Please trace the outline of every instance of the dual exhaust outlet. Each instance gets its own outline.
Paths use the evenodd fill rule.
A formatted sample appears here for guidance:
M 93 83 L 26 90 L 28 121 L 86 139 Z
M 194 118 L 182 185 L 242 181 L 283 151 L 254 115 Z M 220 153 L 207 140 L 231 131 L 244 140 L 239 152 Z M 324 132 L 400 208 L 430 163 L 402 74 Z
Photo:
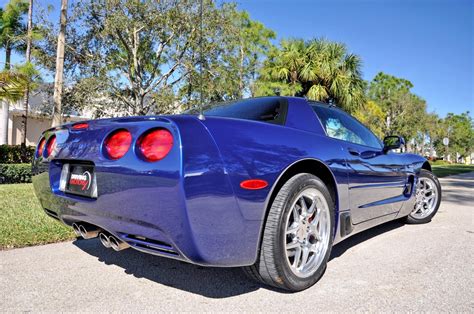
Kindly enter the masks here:
M 99 235 L 99 239 L 103 246 L 107 248 L 111 248 L 116 251 L 120 251 L 126 249 L 130 247 L 126 242 L 120 240 L 114 236 L 100 231 Z
M 120 251 L 126 249 L 130 247 L 127 243 L 108 233 L 94 226 L 74 223 L 72 225 L 74 231 L 76 235 L 81 237 L 85 239 L 89 239 L 93 238 L 98 237 L 103 246 L 107 248 L 111 248 L 116 251 Z

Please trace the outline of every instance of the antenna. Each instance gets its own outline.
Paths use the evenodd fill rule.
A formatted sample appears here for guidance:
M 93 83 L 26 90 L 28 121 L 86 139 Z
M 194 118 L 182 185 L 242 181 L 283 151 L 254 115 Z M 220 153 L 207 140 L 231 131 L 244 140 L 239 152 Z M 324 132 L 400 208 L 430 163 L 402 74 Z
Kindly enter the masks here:
M 200 0 L 200 38 L 199 42 L 200 54 L 200 60 L 199 65 L 200 65 L 199 69 L 200 73 L 200 97 L 199 112 L 198 119 L 202 120 L 206 120 L 203 114 L 203 100 L 204 102 L 203 93 L 203 49 L 202 45 L 203 37 L 203 0 Z

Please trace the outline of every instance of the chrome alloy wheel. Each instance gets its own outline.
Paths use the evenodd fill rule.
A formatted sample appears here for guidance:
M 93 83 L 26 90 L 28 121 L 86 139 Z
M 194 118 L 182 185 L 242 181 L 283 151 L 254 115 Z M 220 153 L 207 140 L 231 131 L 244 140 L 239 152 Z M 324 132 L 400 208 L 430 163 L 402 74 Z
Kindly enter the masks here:
M 437 204 L 438 198 L 438 190 L 434 181 L 427 177 L 419 177 L 416 187 L 415 202 L 414 210 L 411 212 L 410 216 L 416 219 L 422 219 L 430 215 L 435 209 Z
M 287 263 L 294 274 L 301 278 L 305 278 L 314 274 L 321 264 L 327 252 L 329 243 L 330 231 L 330 224 L 329 208 L 326 200 L 321 192 L 314 188 L 309 187 L 299 193 L 288 214 L 286 220 L 285 247 Z

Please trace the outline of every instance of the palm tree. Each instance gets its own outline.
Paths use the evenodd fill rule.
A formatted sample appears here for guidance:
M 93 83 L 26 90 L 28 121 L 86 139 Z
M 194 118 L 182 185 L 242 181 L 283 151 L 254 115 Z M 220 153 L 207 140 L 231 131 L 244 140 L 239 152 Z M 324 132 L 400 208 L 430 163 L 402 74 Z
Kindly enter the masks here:
M 5 49 L 5 70 L 9 71 L 11 67 L 11 55 L 14 50 L 22 50 L 24 45 L 19 39 L 25 31 L 25 27 L 22 22 L 22 15 L 25 14 L 28 9 L 28 3 L 23 0 L 11 0 L 5 7 L 5 9 L 0 9 L 0 48 Z M 1 97 L 3 105 L 2 123 L 3 135 L 0 139 L 0 143 L 7 143 L 9 107 L 9 102 L 14 98 L 8 97 Z M 2 79 L 4 79 L 9 75 L 6 71 Z M 14 85 L 16 84 L 11 82 L 9 83 Z M 6 92 L 2 89 L 2 93 Z
M 264 63 L 259 83 L 256 83 L 261 95 L 268 95 L 274 93 L 269 86 L 279 88 L 280 95 L 303 96 L 313 100 L 332 102 L 348 111 L 353 111 L 361 106 L 365 101 L 365 83 L 362 78 L 360 58 L 356 55 L 348 53 L 344 44 L 333 42 L 323 39 L 315 39 L 308 41 L 296 39 L 281 42 L 281 47 L 272 51 Z
M 22 17 L 28 10 L 28 2 L 24 0 L 11 0 L 5 7 L 5 9 L 0 9 L 0 48 L 5 49 L 5 69 L 9 70 L 11 66 L 11 55 L 14 50 L 23 50 L 25 44 L 17 39 L 25 34 L 26 28 L 22 21 Z
M 274 47 L 269 51 L 268 56 L 261 71 L 261 75 L 256 84 L 256 92 L 257 96 L 271 95 L 276 93 L 283 95 L 289 95 L 294 96 L 302 92 L 302 86 L 299 80 L 299 73 L 305 62 L 305 44 L 303 40 L 281 41 L 281 48 Z
M 27 84 L 25 90 L 23 102 L 24 112 L 22 116 L 21 143 L 24 153 L 26 150 L 27 122 L 28 118 L 29 96 L 30 88 L 30 84 Z M 26 66 L 31 66 L 30 62 L 31 58 L 32 32 L 33 32 L 32 27 L 33 0 L 29 0 L 28 19 L 27 26 L 26 47 L 25 62 Z
M 3 133 L 0 139 L 0 144 L 8 144 L 8 102 L 14 102 L 19 101 L 23 96 L 28 82 L 27 78 L 23 75 L 18 73 L 7 71 L 2 71 L 0 74 L 0 103 L 3 103 L 3 114 L 4 116 L 2 126 Z

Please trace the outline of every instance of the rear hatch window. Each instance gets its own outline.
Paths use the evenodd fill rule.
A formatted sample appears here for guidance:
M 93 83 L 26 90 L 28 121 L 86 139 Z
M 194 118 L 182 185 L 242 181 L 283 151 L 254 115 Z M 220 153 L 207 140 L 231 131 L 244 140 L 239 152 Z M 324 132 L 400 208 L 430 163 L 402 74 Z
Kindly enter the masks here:
M 263 97 L 261 98 L 254 98 L 228 102 L 222 103 L 217 103 L 207 107 L 203 112 L 205 116 L 212 116 L 233 118 L 240 119 L 266 122 L 274 124 L 284 125 L 286 119 L 287 109 L 288 105 L 286 99 L 282 97 Z M 192 113 L 196 113 L 195 109 Z

